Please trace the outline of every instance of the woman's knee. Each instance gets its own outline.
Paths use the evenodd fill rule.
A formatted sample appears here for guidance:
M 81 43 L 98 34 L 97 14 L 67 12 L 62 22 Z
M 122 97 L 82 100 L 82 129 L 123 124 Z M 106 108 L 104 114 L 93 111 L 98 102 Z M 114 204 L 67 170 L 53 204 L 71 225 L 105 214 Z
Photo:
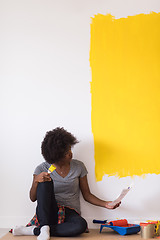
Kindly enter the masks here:
M 38 188 L 48 188 L 49 187 L 50 189 L 51 185 L 53 188 L 53 180 L 49 181 L 41 182 L 38 183 Z
M 84 233 L 86 231 L 87 227 L 87 223 L 85 219 L 81 217 L 79 218 L 77 218 L 74 226 L 73 233 L 74 235 L 78 235 Z
M 86 231 L 87 227 L 87 221 L 83 218 L 81 218 L 81 231 L 84 232 Z
M 38 185 L 37 190 L 37 194 L 40 193 L 52 192 L 54 188 L 53 185 L 53 181 L 47 181 L 43 182 L 39 182 Z

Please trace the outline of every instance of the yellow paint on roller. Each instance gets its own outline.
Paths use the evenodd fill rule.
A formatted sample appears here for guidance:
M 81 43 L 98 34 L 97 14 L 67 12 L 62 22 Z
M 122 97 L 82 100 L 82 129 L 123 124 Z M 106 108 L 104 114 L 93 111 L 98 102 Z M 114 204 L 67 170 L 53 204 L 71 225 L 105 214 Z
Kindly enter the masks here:
M 91 29 L 91 38 L 90 61 L 92 76 L 91 88 L 92 100 L 92 129 L 94 138 L 95 154 L 95 166 L 96 178 L 99 182 L 104 175 L 123 177 L 129 176 L 140 175 L 151 173 L 160 174 L 160 13 L 151 13 L 149 14 L 141 14 L 124 18 L 116 19 L 110 15 L 103 15 L 99 14 L 92 18 Z

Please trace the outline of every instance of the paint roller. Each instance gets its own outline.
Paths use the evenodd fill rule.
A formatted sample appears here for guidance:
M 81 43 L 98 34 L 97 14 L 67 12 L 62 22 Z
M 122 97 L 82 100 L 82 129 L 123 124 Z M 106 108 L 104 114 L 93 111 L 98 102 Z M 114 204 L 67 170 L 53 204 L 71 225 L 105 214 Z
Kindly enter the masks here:
M 113 221 L 111 221 L 107 223 L 107 220 L 98 220 L 94 219 L 93 222 L 93 223 L 102 224 L 106 224 L 112 226 L 116 226 L 127 227 L 128 225 L 128 221 L 126 219 L 122 219 Z
M 121 220 L 110 221 L 108 224 L 112 226 L 116 226 L 127 227 L 128 225 L 128 221 L 125 219 L 119 219 Z

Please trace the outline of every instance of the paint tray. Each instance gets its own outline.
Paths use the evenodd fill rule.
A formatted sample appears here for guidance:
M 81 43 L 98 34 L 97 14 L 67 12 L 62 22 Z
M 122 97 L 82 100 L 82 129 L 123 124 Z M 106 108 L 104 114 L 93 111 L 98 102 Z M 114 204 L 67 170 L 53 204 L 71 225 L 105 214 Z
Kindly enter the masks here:
M 126 235 L 135 234 L 139 232 L 140 230 L 140 225 L 134 224 L 128 224 L 127 220 L 123 219 L 125 220 L 119 220 L 110 222 L 107 224 L 101 224 L 100 231 L 101 234 L 103 228 L 106 227 L 113 229 L 115 231 L 121 235 Z

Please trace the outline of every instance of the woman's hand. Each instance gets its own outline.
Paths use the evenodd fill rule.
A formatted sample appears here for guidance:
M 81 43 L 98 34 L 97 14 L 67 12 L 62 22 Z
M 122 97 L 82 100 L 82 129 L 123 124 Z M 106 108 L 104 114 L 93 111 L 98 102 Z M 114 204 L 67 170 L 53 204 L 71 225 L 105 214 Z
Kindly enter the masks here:
M 38 183 L 42 182 L 51 181 L 51 179 L 50 174 L 46 172 L 43 172 L 38 175 L 33 174 L 35 175 L 34 176 L 32 184 L 30 191 L 30 197 L 31 201 L 35 202 L 37 199 L 37 189 Z
M 86 201 L 92 204 L 102 207 L 109 209 L 114 209 L 118 207 L 122 203 L 120 202 L 117 204 L 113 206 L 112 206 L 108 203 L 112 203 L 112 201 L 105 201 L 98 198 L 90 192 L 89 185 L 88 186 L 87 176 L 83 176 L 85 177 L 80 178 L 80 188 L 83 196 Z
M 43 172 L 38 175 L 36 175 L 34 179 L 35 183 L 43 182 L 50 181 L 51 181 L 51 179 L 50 174 L 46 172 Z
M 109 204 L 113 202 L 111 201 L 106 201 L 105 207 L 108 209 L 115 209 L 120 206 L 121 202 L 120 202 L 115 205 L 111 205 Z

